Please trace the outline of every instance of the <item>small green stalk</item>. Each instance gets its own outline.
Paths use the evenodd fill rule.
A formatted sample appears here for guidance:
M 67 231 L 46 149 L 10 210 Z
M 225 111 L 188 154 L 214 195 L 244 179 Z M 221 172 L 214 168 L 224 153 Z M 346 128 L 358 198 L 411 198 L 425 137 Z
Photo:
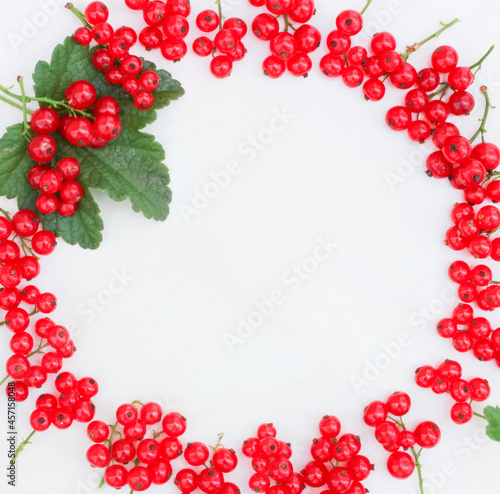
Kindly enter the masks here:
M 475 412 L 473 412 L 473 415 L 478 417 L 484 420 L 486 420 L 486 417 L 483 415 L 479 413 Z
M 419 460 L 420 460 L 420 456 L 422 451 L 422 448 L 417 454 L 417 452 L 413 446 L 411 449 L 415 462 L 415 467 L 416 465 L 418 475 L 420 492 L 421 494 L 425 494 L 423 480 L 422 470 L 422 466 Z
M 36 432 L 34 429 L 25 440 L 21 443 L 20 444 L 16 450 L 13 458 L 11 461 L 15 463 L 16 462 L 18 457 L 24 449 L 28 444 L 31 444 L 30 440 Z
M 402 54 L 403 61 L 407 61 L 410 55 L 420 48 L 423 45 L 435 38 L 438 38 L 443 32 L 452 27 L 455 23 L 462 22 L 457 18 L 447 24 L 441 22 L 442 28 L 433 34 L 426 38 L 420 42 L 408 47 L 406 53 Z
M 223 18 L 224 20 L 222 9 L 221 0 L 216 0 L 215 3 L 216 3 L 218 7 L 219 21 L 219 31 L 223 29 Z
M 17 80 L 19 84 L 20 88 L 22 101 L 23 117 L 23 122 L 24 130 L 23 135 L 27 135 L 31 128 L 28 123 L 27 116 L 27 102 L 24 85 L 23 78 L 22 76 L 18 76 Z
M 482 69 L 482 64 L 495 48 L 495 45 L 492 45 L 485 55 L 477 62 L 469 67 L 471 70 L 475 68 L 477 68 L 478 69 L 474 72 L 474 76 L 478 71 Z
M 0 212 L 10 221 L 11 219 L 10 215 L 7 211 L 2 208 L 0 208 Z
M 0 382 L 0 385 L 2 385 L 9 377 L 7 374 Z
M 74 7 L 72 3 L 66 3 L 65 8 L 70 10 L 83 24 L 83 25 L 91 30 L 92 30 L 92 25 L 90 25 L 86 19 L 85 15 L 79 10 Z
M 12 92 L 8 89 L 0 85 L 0 91 L 12 98 L 23 103 L 28 103 L 33 101 L 45 103 L 57 109 L 63 108 L 69 111 L 73 115 L 78 114 L 88 119 L 94 119 L 94 116 L 86 112 L 72 108 L 71 106 L 64 101 L 56 101 L 50 98 L 46 97 L 39 97 L 18 95 Z M 24 107 L 14 103 L 2 97 L 2 100 L 16 107 L 24 110 Z M 26 113 L 33 113 L 28 110 L 26 108 Z
M 1 95 L 0 96 L 0 100 L 20 110 L 24 111 L 24 110 L 23 106 L 16 103 L 12 101 Z M 33 114 L 33 111 L 28 109 L 25 109 L 26 113 L 31 114 L 29 115 Z
M 484 138 L 484 134 L 488 131 L 485 128 L 489 113 L 489 110 L 495 108 L 491 104 L 490 100 L 486 86 L 482 86 L 480 89 L 483 94 L 485 98 L 485 109 L 484 114 L 481 120 L 481 124 L 479 128 L 470 140 L 471 145 L 481 134 L 482 141 L 485 142 Z
M 477 69 L 474 73 L 475 76 L 478 72 L 478 71 L 482 69 L 482 64 L 495 48 L 495 45 L 492 45 L 485 55 L 477 62 L 468 67 L 472 70 L 477 67 Z M 451 86 L 447 83 L 440 83 L 444 86 L 437 91 L 429 95 L 430 100 L 437 96 L 441 94 L 440 99 L 442 99 L 447 91 Z
M 362 15 L 364 15 L 367 10 L 372 2 L 374 0 L 368 0 L 365 6 L 360 13 Z

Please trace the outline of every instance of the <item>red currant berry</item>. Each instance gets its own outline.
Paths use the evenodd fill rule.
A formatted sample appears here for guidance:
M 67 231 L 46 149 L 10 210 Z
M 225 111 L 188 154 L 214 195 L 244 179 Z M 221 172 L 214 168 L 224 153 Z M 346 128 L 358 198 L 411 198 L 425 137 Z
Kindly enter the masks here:
M 38 163 L 46 163 L 53 159 L 55 155 L 56 151 L 56 144 L 53 138 L 47 135 L 41 135 L 39 134 L 32 138 L 28 146 L 28 152 L 31 158 Z
M 145 89 L 140 89 L 134 96 L 134 103 L 136 107 L 140 110 L 147 110 L 152 106 L 154 102 L 154 98 L 151 92 Z
M 232 63 L 231 59 L 227 56 L 223 55 L 220 55 L 213 58 L 210 63 L 210 69 L 212 74 L 216 77 L 221 79 L 230 76 L 232 69 Z
M 457 66 L 458 62 L 458 55 L 455 49 L 449 46 L 444 45 L 438 48 L 433 52 L 431 61 L 434 69 L 441 73 L 449 73 Z
M 342 57 L 330 54 L 323 56 L 320 62 L 320 68 L 323 74 L 329 77 L 336 77 L 340 76 L 344 73 L 346 66 L 345 62 Z
M 213 42 L 207 37 L 203 36 L 195 39 L 192 46 L 194 53 L 199 56 L 205 57 L 213 53 Z
M 389 457 L 387 461 L 387 468 L 391 476 L 395 478 L 401 479 L 405 479 L 411 476 L 415 469 L 415 463 L 411 456 L 407 453 L 403 452 L 393 452 Z

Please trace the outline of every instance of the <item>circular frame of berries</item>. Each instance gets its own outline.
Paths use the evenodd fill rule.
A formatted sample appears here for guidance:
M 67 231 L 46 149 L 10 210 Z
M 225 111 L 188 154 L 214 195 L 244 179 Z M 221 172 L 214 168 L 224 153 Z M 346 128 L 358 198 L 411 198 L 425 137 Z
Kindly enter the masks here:
M 23 285 L 40 274 L 39 258 L 55 251 L 56 237 L 39 215 L 58 214 L 62 219 L 75 216 L 87 190 L 77 180 L 82 170 L 79 160 L 65 155 L 52 166 L 59 145 L 51 135 L 56 132 L 73 146 L 101 150 L 122 133 L 121 106 L 113 96 L 99 96 L 95 86 L 87 80 L 76 80 L 66 87 L 64 100 L 26 96 L 23 80 L 19 78 L 20 96 L 1 86 L 2 100 L 24 111 L 23 136 L 35 133 L 26 143 L 28 156 L 36 163 L 25 177 L 31 187 L 37 191 L 33 210 L 24 208 L 12 215 L 0 209 L 0 308 L 6 311 L 3 324 L 13 333 L 10 345 L 13 354 L 7 361 L 6 391 L 9 401 L 23 402 L 32 388 L 40 388 L 51 374 L 56 374 L 54 385 L 59 394 L 41 393 L 29 420 L 34 430 L 17 448 L 12 465 L 36 432 L 47 430 L 51 425 L 64 430 L 75 421 L 88 423 L 87 434 L 92 443 L 86 455 L 91 466 L 105 469 L 101 482 L 115 488 L 128 487 L 136 493 L 172 479 L 181 493 L 238 494 L 241 490 L 225 477 L 239 464 L 236 451 L 223 447 L 220 440 L 211 448 L 200 442 L 183 444 L 180 438 L 187 429 L 187 419 L 178 412 L 163 413 L 159 403 L 135 401 L 118 406 L 114 423 L 95 420 L 95 407 L 91 400 L 98 392 L 97 380 L 62 371 L 63 363 L 76 349 L 68 330 L 45 315 L 53 312 L 57 305 L 55 294 L 41 293 L 35 285 Z M 474 258 L 500 260 L 500 238 L 489 238 L 500 226 L 500 210 L 484 201 L 500 202 L 499 147 L 485 139 L 487 118 L 492 107 L 486 86 L 480 89 L 484 97 L 484 112 L 479 128 L 469 140 L 448 120 L 449 115 L 467 116 L 477 103 L 468 90 L 491 50 L 469 67 L 458 66 L 458 52 L 446 44 L 433 51 L 430 66 L 418 72 L 407 60 L 417 49 L 455 24 L 457 18 L 400 55 L 393 36 L 386 32 L 375 34 L 368 48 L 351 45 L 351 38 L 360 32 L 370 0 L 362 11 L 342 11 L 326 40 L 328 52 L 320 61 L 320 70 L 328 77 L 340 77 L 349 88 L 361 87 L 366 100 L 379 101 L 385 96 L 385 81 L 406 92 L 403 105 L 388 110 L 385 123 L 395 131 L 406 131 L 415 143 L 431 139 L 437 150 L 426 159 L 427 175 L 450 180 L 451 185 L 463 192 L 464 201 L 455 205 L 450 215 L 454 225 L 446 232 L 446 244 L 455 251 L 467 249 Z M 148 111 L 155 103 L 155 91 L 161 89 L 161 76 L 129 51 L 137 39 L 149 50 L 159 48 L 166 60 L 180 60 L 188 50 L 183 38 L 188 34 L 190 7 L 186 0 L 170 0 L 166 3 L 146 0 L 124 0 L 129 9 L 142 10 L 146 26 L 138 36 L 130 27 L 114 30 L 108 22 L 108 8 L 101 2 L 92 2 L 83 13 L 70 4 L 66 5 L 85 24 L 73 34 L 75 45 L 86 46 L 95 41 L 99 46 L 91 55 L 94 67 L 104 73 L 108 84 L 121 87 L 138 111 Z M 291 445 L 279 439 L 274 424 L 260 424 L 254 436 L 243 441 L 242 454 L 249 459 L 254 472 L 247 483 L 255 493 L 298 494 L 306 487 L 326 489 L 335 494 L 364 494 L 363 483 L 374 467 L 362 453 L 360 436 L 350 433 L 340 434 L 341 423 L 335 416 L 325 416 L 319 421 L 318 434 L 310 449 L 311 461 L 300 469 L 293 468 Z M 438 322 L 436 331 L 460 353 L 471 352 L 480 361 L 500 363 L 500 329 L 493 329 L 487 318 L 474 315 L 473 304 L 485 312 L 500 307 L 500 287 L 487 264 L 470 265 L 459 259 L 448 268 L 450 279 L 458 285 L 459 304 L 450 316 Z M 264 75 L 278 79 L 286 70 L 295 76 L 306 76 L 313 66 L 308 54 L 319 47 L 322 34 L 307 23 L 314 12 L 314 0 L 249 0 L 252 5 L 269 10 L 256 16 L 251 29 L 258 38 L 270 42 L 270 54 L 263 62 Z M 386 468 L 394 478 L 405 479 L 417 472 L 420 492 L 424 491 L 421 452 L 438 444 L 442 433 L 438 425 L 425 419 L 410 431 L 402 418 L 411 410 L 411 397 L 398 391 L 386 399 L 369 403 L 363 412 L 364 424 L 374 428 L 375 438 L 388 453 Z M 455 424 L 465 424 L 475 416 L 487 421 L 486 435 L 499 442 L 500 408 L 487 406 L 482 413 L 471 406 L 489 398 L 491 386 L 482 377 L 464 379 L 459 362 L 447 360 L 435 366 L 423 365 L 415 371 L 416 384 L 437 394 L 449 394 L 454 401 L 449 414 Z M 213 40 L 203 36 L 196 39 L 192 47 L 197 56 L 213 55 L 209 67 L 214 77 L 225 78 L 246 52 L 241 40 L 248 30 L 242 18 L 223 19 L 221 2 L 217 0 L 218 12 L 204 9 L 196 18 L 196 28 L 205 33 L 217 31 Z M 172 463 L 182 456 L 190 466 L 173 473 Z M 28 331 L 33 316 L 43 314 L 32 326 L 39 345 Z M 43 105 L 31 112 L 26 104 L 35 101 Z M 31 357 L 40 358 L 37 365 L 29 361 Z M 21 304 L 32 307 L 30 313 Z

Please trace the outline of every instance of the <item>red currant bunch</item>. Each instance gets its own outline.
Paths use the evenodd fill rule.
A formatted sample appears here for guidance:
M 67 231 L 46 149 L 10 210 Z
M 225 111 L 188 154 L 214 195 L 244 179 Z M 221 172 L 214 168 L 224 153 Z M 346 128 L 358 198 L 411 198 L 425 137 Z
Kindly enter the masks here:
M 462 378 L 462 368 L 458 362 L 451 360 L 446 360 L 436 368 L 426 365 L 418 368 L 415 373 L 415 378 L 417 385 L 423 388 L 430 388 L 434 393 L 439 394 L 448 393 L 454 401 L 450 411 L 450 416 L 454 423 L 459 424 L 464 424 L 468 422 L 472 419 L 474 412 L 471 405 L 474 401 L 479 402 L 485 401 L 490 395 L 491 389 L 487 380 L 480 378 L 474 378 L 467 381 Z
M 172 477 L 172 461 L 182 456 L 183 446 L 179 439 L 186 429 L 186 419 L 180 414 L 176 412 L 171 412 L 164 415 L 161 407 L 158 403 L 150 402 L 143 404 L 136 402 L 121 404 L 116 411 L 116 422 L 110 426 L 99 420 L 91 422 L 88 426 L 87 435 L 94 444 L 87 450 L 87 459 L 92 466 L 98 468 L 105 468 L 104 475 L 104 481 L 110 486 L 116 488 L 127 486 L 134 491 L 144 491 L 152 485 L 163 485 Z
M 30 420 L 31 425 L 35 431 L 43 431 L 48 429 L 52 425 L 60 429 L 66 429 L 70 427 L 74 421 L 86 423 L 91 421 L 95 414 L 95 406 L 91 400 L 98 392 L 98 383 L 92 377 L 85 377 L 78 380 L 71 372 L 63 372 L 58 374 L 55 380 L 55 386 L 60 395 L 56 396 L 48 393 L 39 396 L 36 401 L 36 409 L 31 413 Z
M 244 58 L 247 51 L 242 41 L 247 32 L 247 25 L 242 19 L 237 17 L 227 18 L 222 22 L 221 16 L 216 12 L 212 10 L 204 10 L 199 13 L 196 18 L 196 25 L 199 30 L 204 33 L 218 32 L 211 38 L 207 36 L 200 36 L 195 39 L 192 45 L 193 52 L 197 55 L 201 57 L 213 56 L 210 63 L 210 71 L 217 78 L 221 79 L 227 77 L 231 74 L 234 62 L 238 62 Z
M 443 337 L 451 340 L 454 348 L 461 353 L 465 353 L 471 351 L 476 358 L 481 361 L 495 361 L 498 366 L 500 366 L 500 328 L 492 329 L 490 322 L 485 317 L 474 317 L 474 312 L 472 306 L 461 303 L 453 310 L 452 317 L 442 319 L 438 322 L 437 327 L 438 334 Z M 485 302 L 489 303 L 489 294 Z
M 404 479 L 410 477 L 413 473 L 417 464 L 421 465 L 419 460 L 421 452 L 417 453 L 415 447 L 426 448 L 432 448 L 439 443 L 441 436 L 440 428 L 434 422 L 426 421 L 419 423 L 413 431 L 406 428 L 402 418 L 411 410 L 411 400 L 408 394 L 401 392 L 396 392 L 385 401 L 373 401 L 364 410 L 363 419 L 366 425 L 373 427 L 376 440 L 390 453 L 387 462 L 387 469 L 394 478 Z M 406 451 L 411 450 L 412 456 Z
M 159 87 L 160 83 L 159 75 L 154 70 L 143 70 L 143 64 L 142 59 L 130 53 L 130 49 L 134 46 L 138 39 L 137 32 L 128 26 L 122 26 L 115 31 L 111 25 L 107 22 L 109 13 L 108 8 L 101 2 L 91 2 L 85 12 L 86 19 L 93 29 L 80 28 L 74 33 L 75 43 L 88 45 L 93 41 L 100 47 L 92 54 L 93 65 L 99 70 L 104 71 L 107 82 L 114 85 L 121 85 L 125 93 L 129 94 L 134 97 L 134 104 L 140 110 L 147 110 L 153 105 L 154 101 L 153 91 Z M 96 115 L 96 122 L 94 122 L 94 131 L 96 135 L 94 141 L 95 147 L 101 147 L 108 141 L 116 137 L 119 133 L 121 128 L 117 113 L 109 116 L 100 118 Z M 136 10 L 144 8 L 144 18 L 152 29 L 156 29 L 165 22 L 164 30 L 167 24 L 165 3 L 157 1 L 153 2 L 130 2 L 130 7 Z M 181 35 L 187 34 L 186 27 L 182 22 L 169 25 L 172 32 Z M 161 30 L 159 39 L 164 40 Z M 144 35 L 139 39 L 144 42 Z
M 265 75 L 274 79 L 281 77 L 287 71 L 295 76 L 307 76 L 312 67 L 312 62 L 309 55 L 319 47 L 321 42 L 321 35 L 318 29 L 308 23 L 315 12 L 315 5 L 313 0 L 285 0 L 275 1 L 267 0 L 258 4 L 250 0 L 251 5 L 266 7 L 267 12 L 258 14 L 252 22 L 252 31 L 258 39 L 269 42 L 271 54 L 264 59 L 262 66 Z M 284 22 L 283 31 L 277 17 L 281 16 Z M 301 25 L 295 29 L 293 23 Z M 290 28 L 294 31 L 292 35 Z
M 193 467 L 205 466 L 202 470 L 197 471 L 191 468 L 186 468 L 179 471 L 175 476 L 174 483 L 181 492 L 193 492 L 197 489 L 206 494 L 212 494 L 217 492 L 229 494 L 237 494 L 241 491 L 234 483 L 226 482 L 224 475 L 231 472 L 237 467 L 238 459 L 234 450 L 225 448 L 220 444 L 223 435 L 221 434 L 215 447 L 211 447 L 212 451 L 212 455 L 208 467 L 207 464 L 210 454 L 208 447 L 204 444 L 200 442 L 187 443 L 184 455 L 186 462 Z
M 299 494 L 305 487 L 304 476 L 300 473 L 294 471 L 293 466 L 290 460 L 293 452 L 289 443 L 277 439 L 277 430 L 271 422 L 266 424 L 262 424 L 258 427 L 256 436 L 247 439 L 243 442 L 242 449 L 243 455 L 251 459 L 251 464 L 255 473 L 251 476 L 248 483 L 251 490 L 258 493 L 264 493 L 289 492 L 293 494 Z
M 313 440 L 310 450 L 313 460 L 307 464 L 302 472 L 305 484 L 311 487 L 318 487 L 327 488 L 330 492 L 364 493 L 365 489 L 362 483 L 370 474 L 374 467 L 366 456 L 360 454 L 361 446 L 361 441 L 359 436 L 349 433 L 340 435 L 341 423 L 335 416 L 327 415 L 320 420 L 319 427 L 320 437 Z
M 156 1 L 145 1 L 125 0 L 126 5 L 133 10 L 141 10 L 143 14 L 143 18 L 146 25 L 139 34 L 138 40 L 148 51 L 159 48 L 164 58 L 167 60 L 176 62 L 181 60 L 187 54 L 187 47 L 185 39 L 189 32 L 190 28 L 188 17 L 191 12 L 191 8 L 189 0 L 177 0 L 168 2 Z
M 459 203 L 452 208 L 451 216 L 454 226 L 447 230 L 445 243 L 453 250 L 458 251 L 467 249 L 472 256 L 477 259 L 484 259 L 490 257 L 494 260 L 500 260 L 500 239 L 491 239 L 490 235 L 500 226 L 500 213 L 497 207 L 492 205 L 484 206 L 475 213 L 473 206 L 467 203 Z M 480 181 L 486 176 L 486 172 L 481 164 L 472 160 L 468 160 L 458 167 L 458 174 L 474 182 L 475 178 Z M 484 299 L 478 302 L 484 310 L 492 310 L 495 306 L 496 301 L 491 305 L 485 303 Z M 477 297 L 470 295 L 474 297 L 471 301 Z

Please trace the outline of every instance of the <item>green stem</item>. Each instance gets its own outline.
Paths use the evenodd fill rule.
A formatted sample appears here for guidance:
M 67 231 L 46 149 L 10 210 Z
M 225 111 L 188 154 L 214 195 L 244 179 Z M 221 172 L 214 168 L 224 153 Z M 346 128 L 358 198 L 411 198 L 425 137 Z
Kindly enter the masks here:
M 102 477 L 100 482 L 98 486 L 98 488 L 102 488 L 104 486 L 105 482 L 104 477 Z
M 407 48 L 407 52 L 401 56 L 405 62 L 412 53 L 431 40 L 438 37 L 445 31 L 461 20 L 457 18 L 451 22 L 447 24 L 440 23 L 443 27 L 438 31 L 426 38 L 420 42 L 413 45 Z
M 34 355 L 38 353 L 42 353 L 40 352 L 50 344 L 47 343 L 43 344 L 43 341 L 45 340 L 41 340 L 41 341 L 38 348 L 30 353 L 26 355 L 26 358 L 29 358 Z
M 75 114 L 77 113 L 89 119 L 94 119 L 94 116 L 86 112 L 73 108 L 68 104 L 63 101 L 56 101 L 52 99 L 47 97 L 43 97 L 25 96 L 26 104 L 33 101 L 46 103 L 51 106 L 55 108 L 63 108 L 67 109 L 70 113 Z M 23 96 L 13 93 L 6 88 L 0 85 L 0 90 L 12 98 L 17 100 L 23 103 Z
M 372 2 L 372 0 L 368 0 L 365 6 L 360 13 L 361 15 L 365 15 L 364 14 L 367 10 Z
M 22 76 L 18 76 L 17 80 L 19 84 L 20 88 L 22 101 L 23 115 L 23 122 L 24 130 L 23 135 L 27 134 L 30 130 L 31 129 L 28 123 L 27 116 L 27 101 L 26 97 L 24 84 Z
M 2 208 L 0 208 L 0 212 L 10 221 L 11 219 L 10 215 L 7 211 Z
M 494 108 L 491 104 L 490 100 L 486 86 L 482 86 L 480 89 L 483 94 L 485 98 L 485 109 L 484 114 L 481 120 L 481 124 L 479 128 L 470 140 L 471 145 L 480 134 L 484 143 L 484 134 L 487 132 L 485 128 L 489 113 L 490 108 Z
M 18 457 L 26 446 L 30 444 L 30 440 L 36 432 L 34 429 L 29 435 L 18 447 L 15 452 L 12 462 L 16 462 Z
M 485 55 L 477 62 L 469 67 L 471 70 L 477 67 L 477 69 L 474 75 L 477 74 L 478 71 L 482 69 L 482 64 L 495 48 L 495 45 L 492 45 Z
M 74 7 L 72 3 L 66 3 L 65 8 L 69 9 L 83 24 L 83 25 L 91 30 L 92 30 L 92 25 L 90 25 L 86 19 L 85 15 L 79 10 Z
M 469 67 L 471 70 L 477 67 L 477 69 L 474 73 L 474 76 L 478 71 L 482 69 L 482 64 L 491 53 L 495 47 L 495 45 L 492 45 L 486 54 L 477 62 L 470 66 Z M 441 89 L 429 95 L 429 100 L 433 99 L 436 95 L 441 95 L 441 99 L 445 94 L 446 92 L 450 87 L 451 86 L 447 83 L 440 83 L 444 85 Z
M 219 31 L 223 29 L 223 18 L 224 20 L 222 9 L 221 0 L 216 0 L 215 4 L 216 3 L 218 7 L 219 23 Z
M 422 467 L 419 460 L 420 458 L 421 450 L 418 454 L 413 446 L 411 450 L 415 460 L 415 467 L 416 465 L 418 475 L 420 492 L 421 494 L 425 494 L 423 482 Z
M 289 20 L 287 15 L 283 15 L 283 18 L 285 22 L 285 27 L 284 31 L 287 32 L 289 32 L 289 28 L 295 31 L 296 29 L 289 21 Z
M 473 412 L 473 415 L 483 419 L 486 420 L 486 417 L 483 415 L 476 412 Z
M 9 377 L 9 375 L 7 375 L 0 381 L 0 385 L 2 385 Z
M 20 110 L 25 111 L 29 114 L 33 114 L 33 111 L 28 109 L 24 109 L 22 105 L 16 104 L 18 103 L 13 102 L 5 97 L 1 95 L 0 96 L 0 100 Z

